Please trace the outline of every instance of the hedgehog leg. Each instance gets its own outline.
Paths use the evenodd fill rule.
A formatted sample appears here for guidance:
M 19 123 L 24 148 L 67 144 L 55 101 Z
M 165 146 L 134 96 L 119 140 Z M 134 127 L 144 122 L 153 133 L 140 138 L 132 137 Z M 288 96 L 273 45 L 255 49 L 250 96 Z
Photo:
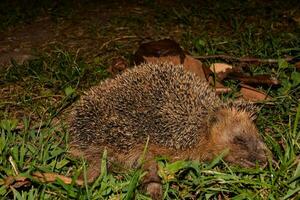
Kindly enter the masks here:
M 88 165 L 86 173 L 87 181 L 88 183 L 92 183 L 100 174 L 101 164 L 100 158 L 101 160 L 101 153 L 98 149 L 91 147 L 87 149 L 83 149 L 85 150 L 75 147 L 71 147 L 70 152 L 74 157 L 84 158 L 87 161 Z M 80 180 L 84 180 L 84 175 L 82 172 L 81 175 L 77 178 Z
M 101 164 L 99 160 L 99 157 L 97 158 L 98 160 L 92 160 L 94 161 L 89 160 L 88 163 L 89 166 L 88 167 L 86 173 L 87 178 L 87 182 L 90 183 L 94 182 L 98 176 L 99 176 L 101 172 L 100 167 L 101 169 Z
M 152 197 L 150 198 L 157 200 L 161 200 L 163 192 L 162 191 L 162 184 L 161 179 L 158 175 L 158 166 L 155 160 L 155 157 L 161 155 L 168 155 L 167 150 L 156 145 L 150 144 L 149 145 L 147 149 L 146 154 L 142 156 L 143 152 L 144 154 L 145 146 L 140 144 L 138 145 L 133 147 L 125 154 L 119 155 L 120 157 L 116 160 L 122 160 L 126 166 L 128 166 L 131 168 L 139 168 L 141 167 L 146 173 L 147 171 L 146 175 L 142 178 L 141 186 L 142 184 L 142 189 Z
M 158 166 L 155 160 L 151 160 L 147 162 L 146 162 L 143 167 L 146 172 L 147 170 L 147 174 L 143 178 L 142 182 L 144 190 L 150 195 L 152 199 L 157 200 L 161 200 L 162 198 L 163 191 L 162 190 L 162 186 L 161 179 L 158 175 Z

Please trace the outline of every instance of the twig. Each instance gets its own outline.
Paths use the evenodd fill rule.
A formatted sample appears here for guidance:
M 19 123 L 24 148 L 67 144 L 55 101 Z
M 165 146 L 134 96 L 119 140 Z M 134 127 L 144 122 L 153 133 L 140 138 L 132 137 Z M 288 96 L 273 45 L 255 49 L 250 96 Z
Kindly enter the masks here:
M 54 98 L 63 98 L 63 95 L 48 95 L 44 96 L 40 96 L 32 97 L 31 101 L 32 100 L 37 100 L 45 98 L 51 98 L 49 97 Z
M 18 175 L 19 173 L 15 163 L 12 157 L 13 156 L 9 156 L 9 161 L 12 166 L 12 167 L 14 171 L 15 175 Z
M 207 55 L 205 56 L 193 56 L 194 58 L 202 60 L 211 59 L 219 59 L 235 61 L 240 62 L 260 63 L 267 63 L 271 64 L 278 63 L 278 59 L 263 59 L 257 58 L 245 57 L 241 57 L 241 58 L 228 55 Z M 290 62 L 294 60 L 296 58 L 292 57 L 286 57 L 288 58 L 283 58 L 285 61 Z
M 100 51 L 108 45 L 109 43 L 114 42 L 120 40 L 127 39 L 138 38 L 138 36 L 121 36 L 123 37 L 118 37 L 108 41 L 102 44 L 99 50 Z
M 233 79 L 238 80 L 246 84 L 259 85 L 257 84 L 263 85 L 267 85 L 271 86 L 274 85 L 278 85 L 280 84 L 279 80 L 268 75 L 263 75 L 247 76 L 240 74 L 234 74 L 230 75 L 229 73 L 228 77 L 225 78 L 229 79 Z

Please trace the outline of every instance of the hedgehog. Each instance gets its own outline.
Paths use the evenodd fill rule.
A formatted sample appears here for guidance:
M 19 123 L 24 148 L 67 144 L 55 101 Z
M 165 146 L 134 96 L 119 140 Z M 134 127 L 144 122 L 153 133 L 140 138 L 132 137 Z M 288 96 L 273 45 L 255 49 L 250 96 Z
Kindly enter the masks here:
M 143 169 L 149 172 L 143 177 L 142 184 L 146 191 L 154 199 L 160 199 L 162 194 L 161 180 L 157 173 L 158 167 L 155 158 L 159 156 L 167 156 L 170 161 L 185 160 L 208 161 L 227 150 L 224 160 L 230 163 L 244 167 L 252 167 L 267 164 L 267 149 L 253 121 L 255 117 L 255 108 L 252 104 L 243 102 L 222 101 L 208 83 L 192 73 L 187 71 L 180 65 L 174 65 L 167 63 L 145 63 L 128 70 L 113 79 L 107 79 L 84 94 L 72 111 L 68 121 L 70 133 L 71 145 L 70 152 L 75 156 L 82 156 L 88 161 L 89 166 L 87 174 L 88 180 L 92 181 L 100 174 L 99 159 L 106 148 L 109 163 L 117 163 L 128 168 L 138 167 L 140 158 L 147 142 L 147 152 L 144 159 Z

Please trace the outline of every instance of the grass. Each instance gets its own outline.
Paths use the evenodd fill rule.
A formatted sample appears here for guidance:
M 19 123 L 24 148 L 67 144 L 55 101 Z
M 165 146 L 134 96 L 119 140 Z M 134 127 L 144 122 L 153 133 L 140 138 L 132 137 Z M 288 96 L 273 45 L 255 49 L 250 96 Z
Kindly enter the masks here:
M 252 64 L 247 71 L 253 74 L 270 73 L 282 82 L 281 87 L 261 88 L 269 93 L 273 98 L 272 102 L 260 104 L 262 108 L 257 120 L 257 125 L 276 162 L 271 161 L 265 169 L 247 169 L 230 166 L 219 157 L 209 163 L 200 163 L 193 161 L 179 161 L 171 164 L 164 159 L 158 159 L 160 175 L 163 181 L 165 199 L 298 199 L 300 192 L 300 147 L 299 143 L 300 135 L 300 74 L 293 64 L 286 63 L 280 58 L 300 55 L 300 26 L 291 20 L 293 8 L 291 1 L 277 2 L 272 4 L 255 2 L 217 1 L 199 4 L 174 2 L 171 10 L 169 6 L 163 6 L 151 1 L 145 1 L 138 5 L 149 15 L 142 15 L 138 9 L 125 13 L 114 12 L 104 24 L 94 23 L 87 24 L 88 33 L 93 37 L 105 37 L 106 39 L 134 35 L 147 36 L 150 32 L 151 38 L 171 37 L 176 39 L 183 47 L 194 55 L 213 54 L 227 54 L 237 56 L 250 56 L 262 58 L 278 58 L 278 65 Z M 23 64 L 18 64 L 13 61 L 11 65 L 0 68 L 0 84 L 2 92 L 0 102 L 0 196 L 4 199 L 130 199 L 135 195 L 136 199 L 150 199 L 142 193 L 139 182 L 144 173 L 139 170 L 122 173 L 112 173 L 106 170 L 106 153 L 100 159 L 102 163 L 101 174 L 93 184 L 85 184 L 82 188 L 74 184 L 66 185 L 60 180 L 47 184 L 32 179 L 30 173 L 36 171 L 53 172 L 76 178 L 82 172 L 86 171 L 86 163 L 82 160 L 74 159 L 68 155 L 68 134 L 64 127 L 64 121 L 53 123 L 58 116 L 77 100 L 84 90 L 110 76 L 106 70 L 115 56 L 120 54 L 130 61 L 132 54 L 139 44 L 130 40 L 118 40 L 110 43 L 92 59 L 64 46 L 56 46 L 47 51 L 39 51 L 35 59 Z M 1 19 L 9 19 L 8 23 L 1 24 L 0 29 L 5 30 L 24 23 L 23 19 L 32 20 L 40 15 L 40 11 L 53 6 L 46 3 L 35 8 L 36 12 L 22 12 L 23 6 L 15 6 L 13 11 L 8 9 L 0 15 Z M 33 182 L 30 186 L 13 189 L 5 187 L 3 182 L 7 176 L 15 176 L 19 174 L 28 177 Z M 60 5 L 54 9 L 67 8 L 68 12 L 75 13 L 78 8 L 70 3 L 66 5 Z M 57 14 L 58 19 L 77 18 L 72 14 Z M 239 83 L 230 81 L 228 85 L 235 87 Z M 236 88 L 235 90 L 227 96 L 236 97 Z M 1 4 L 3 11 L 9 5 Z M 209 60 L 206 64 L 219 60 Z M 106 6 L 113 8 L 114 3 Z M 130 8 L 133 4 L 127 3 Z

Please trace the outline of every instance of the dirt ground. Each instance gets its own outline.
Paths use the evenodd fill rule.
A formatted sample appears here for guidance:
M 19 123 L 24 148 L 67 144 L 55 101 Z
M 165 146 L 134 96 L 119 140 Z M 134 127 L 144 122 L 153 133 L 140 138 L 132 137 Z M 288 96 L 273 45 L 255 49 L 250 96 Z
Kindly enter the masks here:
M 62 48 L 75 53 L 78 53 L 85 58 L 89 59 L 101 55 L 106 55 L 114 51 L 123 56 L 130 54 L 136 49 L 139 43 L 160 38 L 172 38 L 176 40 L 186 47 L 190 47 L 192 42 L 188 40 L 194 35 L 207 35 L 210 37 L 221 36 L 231 36 L 233 28 L 244 32 L 247 25 L 252 23 L 261 28 L 261 32 L 255 33 L 259 36 L 263 31 L 267 17 L 271 17 L 276 20 L 272 22 L 273 31 L 287 30 L 293 28 L 299 19 L 297 8 L 287 3 L 283 9 L 277 4 L 271 1 L 254 1 L 245 6 L 236 2 L 224 3 L 200 1 L 191 2 L 169 1 L 158 1 L 152 2 L 144 1 L 115 1 L 103 3 L 87 2 L 81 3 L 75 1 L 70 5 L 60 8 L 65 10 L 66 13 L 62 12 L 58 16 L 54 16 L 49 12 L 45 11 L 25 23 L 17 23 L 0 32 L 0 66 L 5 66 L 9 65 L 12 58 L 21 63 L 25 60 L 34 57 L 35 54 L 42 51 L 48 51 L 54 48 Z M 274 17 L 270 9 L 282 9 Z M 110 47 L 117 42 L 119 46 Z M 127 52 L 121 52 L 120 50 L 126 49 Z M 57 5 L 61 2 L 57 0 Z M 233 21 L 231 17 L 236 17 Z M 258 13 L 251 13 L 254 11 Z
M 167 29 L 170 34 L 162 35 L 158 35 L 155 31 L 156 26 L 151 26 L 151 12 L 156 12 L 140 4 L 114 3 L 84 5 L 86 7 L 76 7 L 69 16 L 59 17 L 55 19 L 47 14 L 43 16 L 38 16 L 32 21 L 28 23 L 21 23 L 9 28 L 1 33 L 0 38 L 0 66 L 8 66 L 13 58 L 20 64 L 26 60 L 34 57 L 35 54 L 41 51 L 46 51 L 57 47 L 66 49 L 69 51 L 80 53 L 80 55 L 86 58 L 91 58 L 100 54 L 105 54 L 105 48 L 115 41 L 123 41 L 123 45 L 128 45 L 130 50 L 136 48 L 137 42 L 141 42 L 148 38 L 172 37 L 176 35 L 178 27 L 171 27 L 176 30 Z M 136 24 L 130 24 L 130 21 L 124 23 L 122 18 L 132 18 L 133 21 L 138 19 L 138 16 L 145 17 L 147 22 L 142 24 L 140 29 L 136 29 Z

